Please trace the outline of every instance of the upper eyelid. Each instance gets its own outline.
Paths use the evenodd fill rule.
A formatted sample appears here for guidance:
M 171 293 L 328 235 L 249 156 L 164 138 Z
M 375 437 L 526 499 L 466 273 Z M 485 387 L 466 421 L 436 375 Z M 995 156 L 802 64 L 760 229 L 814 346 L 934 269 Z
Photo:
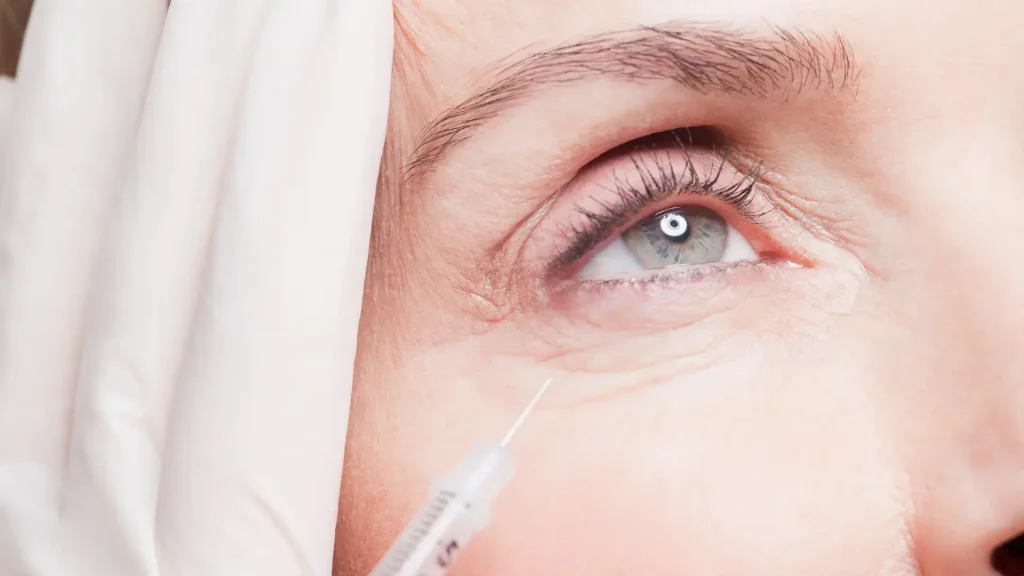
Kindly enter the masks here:
M 655 152 L 646 157 L 630 154 L 629 163 L 633 166 L 645 188 L 641 190 L 613 175 L 614 187 L 612 191 L 619 196 L 619 207 L 613 207 L 601 202 L 594 203 L 605 213 L 590 209 L 578 202 L 574 212 L 582 215 L 587 222 L 585 227 L 570 224 L 569 236 L 574 239 L 571 245 L 561 252 L 548 267 L 551 273 L 574 265 L 597 245 L 611 237 L 621 228 L 636 218 L 636 214 L 673 194 L 713 197 L 722 200 L 744 213 L 747 202 L 753 199 L 755 190 L 761 180 L 758 172 L 752 171 L 724 186 L 717 186 L 728 163 L 723 156 L 712 169 L 698 169 L 691 152 L 682 153 L 688 180 L 683 180 L 671 162 L 657 160 L 659 155 Z M 762 215 L 748 210 L 743 216 L 753 221 Z M 651 168 L 651 163 L 658 168 Z

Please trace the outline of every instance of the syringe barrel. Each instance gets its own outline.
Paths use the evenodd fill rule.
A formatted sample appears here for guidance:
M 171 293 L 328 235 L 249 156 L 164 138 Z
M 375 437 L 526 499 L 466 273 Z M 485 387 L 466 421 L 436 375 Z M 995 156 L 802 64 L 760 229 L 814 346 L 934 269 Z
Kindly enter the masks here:
M 467 511 L 475 521 L 474 529 L 478 531 L 484 529 L 490 522 L 490 512 L 492 503 L 514 475 L 516 468 L 514 459 L 501 445 L 490 443 L 480 443 L 453 469 L 451 473 L 438 479 L 431 491 L 435 494 L 447 490 L 455 493 L 470 506 Z
M 501 445 L 484 443 L 475 447 L 457 466 L 451 473 L 439 479 L 431 490 L 431 497 L 405 529 L 369 576 L 440 576 L 446 573 L 457 555 L 467 544 L 473 534 L 482 530 L 490 523 L 490 505 L 515 473 L 515 461 Z

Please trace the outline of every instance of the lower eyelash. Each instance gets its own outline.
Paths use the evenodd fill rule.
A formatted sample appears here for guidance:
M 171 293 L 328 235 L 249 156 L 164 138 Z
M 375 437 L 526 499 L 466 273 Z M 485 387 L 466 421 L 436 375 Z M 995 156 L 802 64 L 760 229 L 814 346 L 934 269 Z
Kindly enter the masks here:
M 636 152 L 630 154 L 629 159 L 638 173 L 641 183 L 639 187 L 613 174 L 613 192 L 618 199 L 614 205 L 599 203 L 600 209 L 596 210 L 577 205 L 576 211 L 584 217 L 583 224 L 573 224 L 567 235 L 572 240 L 569 247 L 552 263 L 552 270 L 556 271 L 572 265 L 613 234 L 634 216 L 648 206 L 675 195 L 713 197 L 732 206 L 745 217 L 753 221 L 759 220 L 764 214 L 755 213 L 749 208 L 756 187 L 761 181 L 761 166 L 757 165 L 736 181 L 726 185 L 719 184 L 728 160 L 728 149 L 721 154 L 718 167 L 705 173 L 698 170 L 689 152 L 683 155 L 684 163 L 681 169 L 665 155 L 654 153 L 643 154 Z M 680 143 L 685 153 L 686 147 Z

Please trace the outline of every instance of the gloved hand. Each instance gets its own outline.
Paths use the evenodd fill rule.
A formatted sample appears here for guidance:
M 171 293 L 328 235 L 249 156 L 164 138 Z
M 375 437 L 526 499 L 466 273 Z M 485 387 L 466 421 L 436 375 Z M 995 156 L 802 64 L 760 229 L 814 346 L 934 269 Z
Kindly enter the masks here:
M 37 0 L 4 137 L 0 195 L 0 575 L 329 575 L 358 318 L 374 192 L 387 114 L 392 44 L 391 5 L 387 0 L 174 0 L 168 11 L 166 0 Z

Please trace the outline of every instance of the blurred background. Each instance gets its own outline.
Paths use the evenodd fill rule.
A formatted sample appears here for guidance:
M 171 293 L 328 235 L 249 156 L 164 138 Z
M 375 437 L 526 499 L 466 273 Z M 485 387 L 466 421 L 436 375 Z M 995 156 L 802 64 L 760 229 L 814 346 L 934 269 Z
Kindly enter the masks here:
M 32 5 L 32 0 L 0 0 L 0 75 L 14 76 L 16 69 L 25 28 Z

